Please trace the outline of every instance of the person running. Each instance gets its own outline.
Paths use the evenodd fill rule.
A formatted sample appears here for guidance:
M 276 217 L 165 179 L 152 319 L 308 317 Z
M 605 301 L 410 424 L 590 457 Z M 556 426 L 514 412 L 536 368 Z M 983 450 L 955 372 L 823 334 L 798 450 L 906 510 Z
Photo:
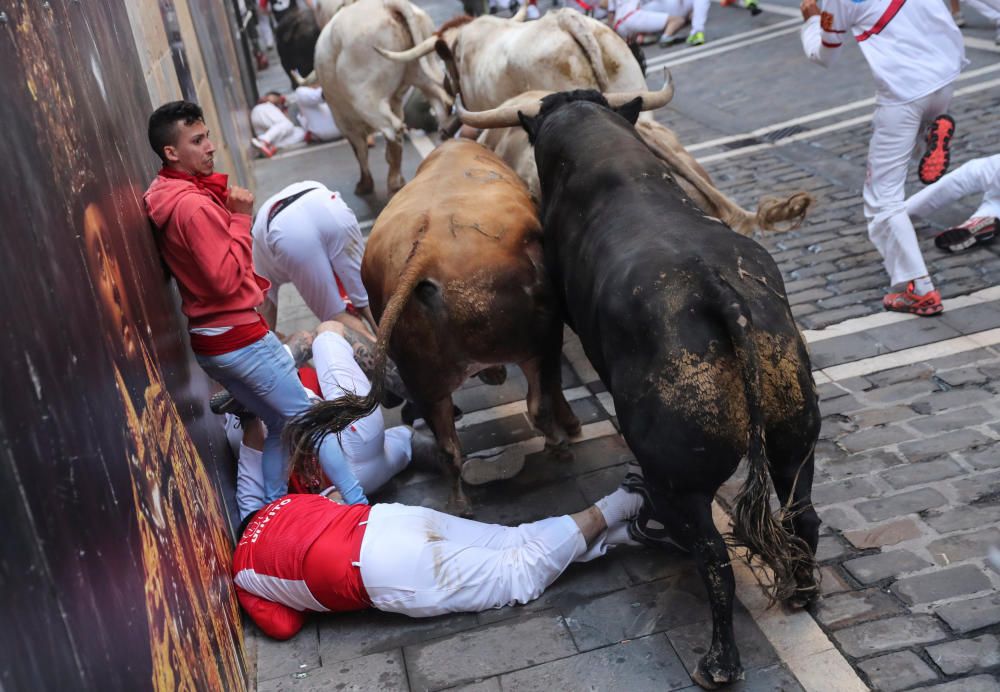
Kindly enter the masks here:
M 954 81 L 966 63 L 962 37 L 943 1 L 903 2 L 896 0 L 871 0 L 860 4 L 851 0 L 824 0 L 821 9 L 816 0 L 802 0 L 800 8 L 805 22 L 800 35 L 807 58 L 826 67 L 839 57 L 846 35 L 853 34 L 874 76 L 877 92 L 863 196 L 869 236 L 881 255 L 892 285 L 906 285 L 903 291 L 887 293 L 882 302 L 886 310 L 929 316 L 940 314 L 944 307 L 926 268 L 905 204 L 905 184 L 908 162 L 922 132 L 927 131 L 927 150 L 919 164 L 919 178 L 927 185 L 943 176 L 949 164 L 949 145 L 955 129 L 954 120 L 946 114 L 951 101 Z
M 690 23 L 691 27 L 686 42 L 690 45 L 701 45 L 705 43 L 705 28 L 711 0 L 652 0 L 642 6 L 646 10 L 665 13 L 670 17 L 659 40 L 661 46 L 669 45 L 683 39 L 679 34 L 683 26 Z
M 966 4 L 969 5 L 994 25 L 994 40 L 997 45 L 1000 45 L 1000 0 L 965 0 Z M 957 26 L 962 27 L 966 26 L 966 21 L 961 11 L 960 0 L 950 0 L 950 6 L 953 17 Z
M 358 331 L 375 333 L 376 324 L 369 305 L 369 299 L 360 274 L 365 244 L 355 216 L 339 194 L 330 190 L 320 182 L 307 180 L 290 184 L 265 201 L 258 211 L 252 228 L 254 265 L 259 273 L 272 284 L 266 295 L 265 315 L 272 325 L 277 303 L 279 286 L 289 282 L 295 285 L 309 309 L 322 321 L 338 319 Z M 347 313 L 348 306 L 340 294 L 339 285 L 343 288 L 361 319 Z
M 1000 212 L 1000 154 L 971 160 L 909 198 L 906 202 L 906 211 L 911 216 L 915 215 L 925 217 L 945 206 L 970 195 L 982 195 L 980 203 L 969 219 L 958 226 L 947 229 L 935 236 L 935 246 L 948 252 L 958 252 L 993 241 L 998 231 Z
M 178 283 L 182 310 L 189 321 L 190 343 L 200 367 L 266 423 L 269 432 L 263 450 L 263 477 L 267 501 L 282 497 L 287 489 L 289 451 L 280 439 L 286 421 L 308 409 L 311 403 L 298 379 L 294 361 L 257 311 L 270 284 L 254 272 L 250 231 L 253 196 L 247 189 L 228 185 L 228 176 L 214 172 L 214 149 L 200 106 L 184 101 L 166 103 L 151 114 L 148 125 L 149 144 L 164 164 L 144 195 L 145 209 L 154 227 L 160 254 Z M 368 503 L 334 436 L 328 436 L 318 448 L 319 459 L 344 497 L 351 503 Z
M 571 563 L 589 561 L 618 545 L 637 545 L 627 534 L 627 526 L 642 506 L 642 497 L 622 487 L 581 512 L 509 527 L 459 518 L 428 508 L 398 504 L 342 505 L 323 494 L 291 494 L 248 512 L 249 505 L 240 508 L 245 515 L 234 554 L 232 572 L 239 603 L 262 631 L 280 641 L 294 636 L 303 626 L 307 612 L 343 612 L 371 608 L 420 618 L 455 612 L 477 612 L 535 600 Z M 254 472 L 250 465 L 240 468 L 241 475 Z M 252 502 L 252 493 L 245 493 L 242 500 Z

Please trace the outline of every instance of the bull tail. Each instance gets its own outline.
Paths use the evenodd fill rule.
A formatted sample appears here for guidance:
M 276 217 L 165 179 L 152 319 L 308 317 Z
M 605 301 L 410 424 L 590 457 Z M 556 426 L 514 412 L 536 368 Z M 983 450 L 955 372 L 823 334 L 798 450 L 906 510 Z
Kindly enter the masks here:
M 423 215 L 416 239 L 406 260 L 403 271 L 396 289 L 389 300 L 379 322 L 376 341 L 370 390 L 367 396 L 361 396 L 348 392 L 335 400 L 318 402 L 286 424 L 283 435 L 292 452 L 292 466 L 310 463 L 323 440 L 330 434 L 336 434 L 356 421 L 370 414 L 379 404 L 385 391 L 389 341 L 394 327 L 424 273 L 429 259 L 427 255 L 419 252 L 422 240 L 428 228 L 428 218 Z M 314 476 L 316 469 L 304 469 L 306 477 Z
M 813 198 L 808 192 L 800 191 L 785 199 L 771 198 L 765 198 L 760 201 L 756 215 L 757 225 L 763 230 L 782 232 L 793 230 L 800 226 L 813 202 Z M 784 222 L 788 224 L 779 228 L 778 224 Z
M 748 550 L 747 561 L 757 556 L 773 573 L 767 580 L 758 575 L 773 601 L 785 601 L 797 591 L 796 573 L 804 569 L 815 570 L 815 559 L 805 542 L 793 535 L 783 523 L 788 518 L 783 507 L 777 514 L 771 512 L 770 499 L 772 489 L 766 447 L 760 359 L 752 334 L 753 325 L 751 312 L 742 296 L 721 275 L 715 274 L 709 285 L 709 294 L 714 293 L 738 360 L 748 408 L 749 431 L 748 436 L 748 471 L 746 481 L 736 496 L 733 508 L 732 542 Z
M 593 70 L 599 91 L 604 92 L 608 91 L 610 81 L 607 74 L 603 58 L 603 52 L 593 32 L 589 28 L 579 13 L 567 11 L 556 13 L 557 21 L 560 28 L 569 33 L 584 52 Z
M 386 8 L 391 12 L 397 14 L 402 21 L 411 37 L 412 45 L 415 46 L 428 38 L 419 23 L 410 3 L 405 0 L 384 0 Z

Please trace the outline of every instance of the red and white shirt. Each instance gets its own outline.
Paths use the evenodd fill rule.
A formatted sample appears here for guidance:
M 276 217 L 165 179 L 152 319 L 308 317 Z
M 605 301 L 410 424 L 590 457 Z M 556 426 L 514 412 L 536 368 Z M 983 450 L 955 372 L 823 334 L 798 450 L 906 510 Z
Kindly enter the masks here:
M 826 66 L 836 60 L 844 41 L 853 35 L 870 67 L 877 85 L 877 103 L 881 105 L 905 104 L 926 96 L 954 81 L 967 62 L 961 33 L 943 2 L 932 0 L 821 0 L 822 16 L 811 17 L 802 27 L 801 36 L 804 52 L 814 62 Z
M 360 551 L 371 507 L 367 505 L 341 505 L 319 495 L 286 495 L 261 509 L 241 536 L 233 557 L 233 576 L 239 602 L 254 621 L 267 635 L 277 639 L 289 639 L 303 627 L 306 611 L 346 611 L 367 608 L 371 604 L 360 577 Z

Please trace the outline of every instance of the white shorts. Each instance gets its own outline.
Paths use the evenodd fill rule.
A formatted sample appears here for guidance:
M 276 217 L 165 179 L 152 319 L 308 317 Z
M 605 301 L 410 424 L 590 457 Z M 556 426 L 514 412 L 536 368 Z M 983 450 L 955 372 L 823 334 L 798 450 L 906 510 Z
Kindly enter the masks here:
M 371 414 L 359 420 L 340 433 L 339 440 L 345 457 L 366 495 L 374 493 L 409 464 L 412 457 L 411 447 L 412 427 L 398 426 L 386 430 L 381 408 L 376 408 Z M 333 332 L 323 332 L 315 338 L 312 346 L 313 358 L 324 399 L 332 400 L 349 391 L 363 397 L 370 391 L 370 383 L 355 361 L 352 346 L 341 336 Z
M 377 504 L 372 507 L 360 552 L 361 577 L 374 607 L 380 610 L 405 614 L 414 617 L 425 617 L 454 612 L 476 612 L 530 601 L 538 597 L 572 562 L 585 555 L 588 548 L 573 518 L 561 516 L 513 527 L 481 523 L 445 514 L 431 509 L 394 504 Z

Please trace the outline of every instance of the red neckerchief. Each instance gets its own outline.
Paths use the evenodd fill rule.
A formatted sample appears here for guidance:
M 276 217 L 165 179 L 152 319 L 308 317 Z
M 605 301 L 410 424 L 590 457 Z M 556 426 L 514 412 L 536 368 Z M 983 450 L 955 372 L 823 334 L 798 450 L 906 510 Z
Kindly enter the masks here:
M 200 175 L 192 175 L 163 165 L 158 174 L 167 178 L 185 180 L 193 183 L 200 189 L 205 190 L 212 194 L 224 207 L 228 197 L 228 175 L 220 173 L 215 173 L 206 176 Z

